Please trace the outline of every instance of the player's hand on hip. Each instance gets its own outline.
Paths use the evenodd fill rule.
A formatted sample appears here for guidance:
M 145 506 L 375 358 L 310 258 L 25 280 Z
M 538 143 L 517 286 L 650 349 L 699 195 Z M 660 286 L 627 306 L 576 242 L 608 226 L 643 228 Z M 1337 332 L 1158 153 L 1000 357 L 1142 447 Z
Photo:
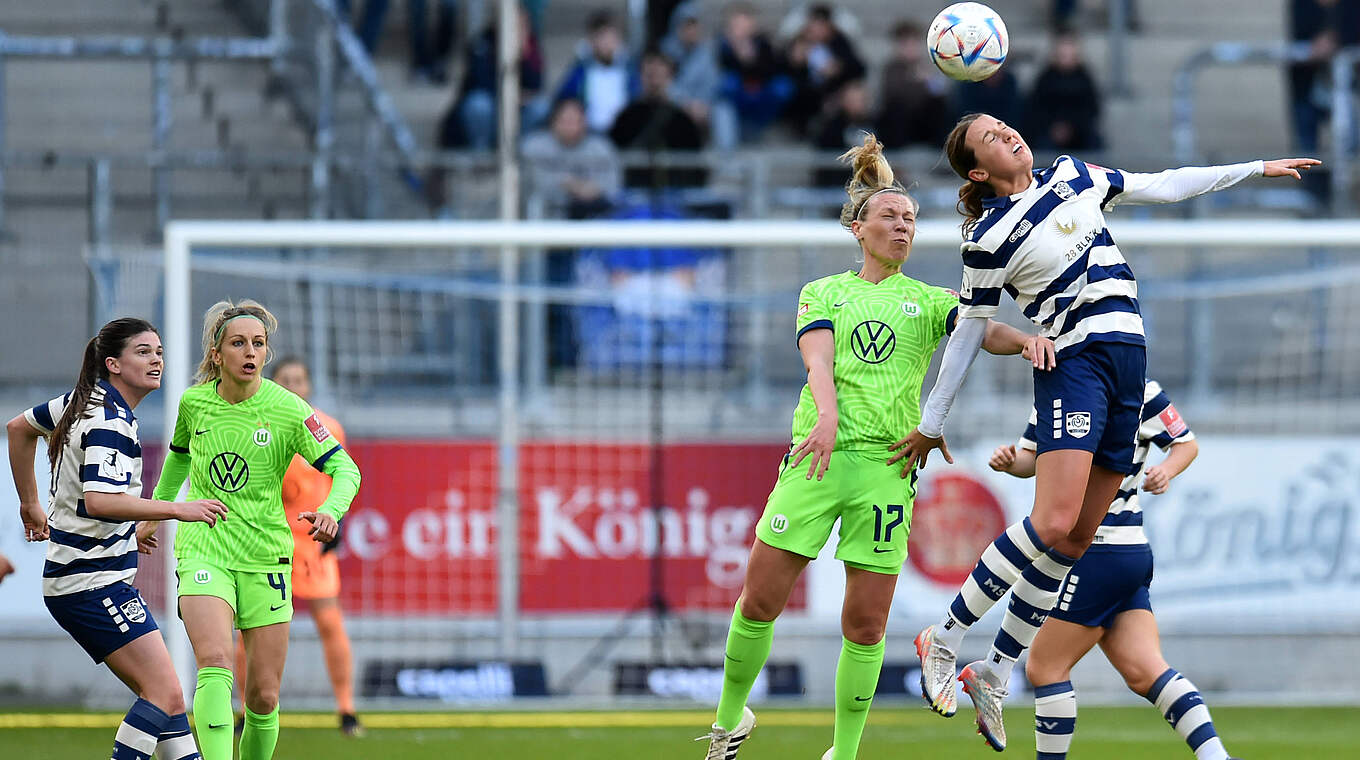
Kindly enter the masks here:
M 49 536 L 46 513 L 40 503 L 20 504 L 20 514 L 24 529 L 25 540 L 31 542 L 47 540 Z
M 806 479 L 810 480 L 815 478 L 820 481 L 828 469 L 835 442 L 839 417 L 832 415 L 819 418 L 807 437 L 790 451 L 791 461 L 790 467 L 797 467 L 806 458 L 811 457 Z
M 1167 490 L 1170 480 L 1164 469 L 1158 466 L 1154 466 L 1148 468 L 1145 472 L 1143 487 L 1144 491 L 1154 494 L 1162 494 Z
M 1036 369 L 1047 371 L 1056 367 L 1056 352 L 1054 344 L 1050 339 L 1036 335 L 1026 339 L 1021 353 L 1024 358 L 1030 361 Z
M 206 522 L 211 528 L 219 520 L 224 520 L 229 509 L 221 502 L 214 499 L 206 499 L 179 504 L 177 519 L 186 522 Z
M 15 569 L 11 562 L 2 554 L 0 554 L 0 581 L 10 574 L 14 573 Z
M 990 468 L 999 472 L 1007 472 L 1010 466 L 1014 463 L 1016 454 L 1016 449 L 1014 445 L 1004 445 L 995 449 L 988 463 Z
M 904 479 L 909 477 L 915 469 L 924 469 L 930 451 L 939 449 L 946 462 L 950 464 L 954 463 L 944 437 L 932 438 L 925 435 L 916 428 L 905 438 L 898 441 L 889 448 L 896 452 L 887 462 L 889 466 L 906 459 L 900 477 Z
M 316 541 L 328 543 L 336 537 L 339 524 L 337 520 L 329 514 L 318 512 L 302 512 L 296 519 L 300 521 L 305 520 L 313 524 L 308 534 Z
M 1264 161 L 1264 177 L 1277 177 L 1288 176 L 1301 180 L 1300 170 L 1305 171 L 1322 164 L 1321 160 L 1310 158 L 1281 158 L 1283 159 L 1268 160 Z
M 158 540 L 156 533 L 159 526 L 159 521 L 142 521 L 137 524 L 136 533 L 139 553 L 150 555 L 154 549 L 158 547 Z

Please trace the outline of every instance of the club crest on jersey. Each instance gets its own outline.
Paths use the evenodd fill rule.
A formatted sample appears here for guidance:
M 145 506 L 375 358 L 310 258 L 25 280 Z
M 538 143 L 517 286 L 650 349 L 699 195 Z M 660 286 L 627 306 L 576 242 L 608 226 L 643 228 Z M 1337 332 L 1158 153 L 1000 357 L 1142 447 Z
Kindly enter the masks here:
M 774 514 L 770 520 L 770 528 L 773 533 L 778 534 L 782 534 L 788 529 L 789 525 L 788 518 L 783 514 Z
M 254 432 L 253 439 L 254 442 L 257 446 L 264 447 L 268 446 L 272 437 L 270 431 L 266 428 L 261 427 Z
M 209 583 L 211 580 L 211 574 L 209 570 L 201 569 L 195 572 L 194 578 L 195 582 L 201 585 Z
M 913 301 L 905 301 L 902 305 L 902 310 L 906 317 L 913 318 L 920 314 L 920 308 L 919 304 Z
M 1013 243 L 1031 231 L 1033 225 L 1031 221 L 1027 219 L 1023 219 L 1017 226 L 1015 230 L 1008 239 L 1008 242 Z
M 330 434 L 315 412 L 304 421 L 305 425 L 314 438 L 319 443 L 324 443 L 330 436 Z
M 1075 438 L 1083 438 L 1091 431 L 1091 414 L 1088 412 L 1070 412 L 1065 415 L 1065 427 L 1067 434 Z
M 140 599 L 132 599 L 119 606 L 125 618 L 132 623 L 137 624 L 143 623 L 146 619 L 146 613 Z
M 1054 186 L 1054 192 L 1063 200 L 1067 200 L 1075 197 L 1076 193 L 1066 181 L 1059 181 Z
M 851 347 L 855 356 L 866 363 L 877 364 L 884 362 L 891 356 L 895 347 L 895 335 L 889 325 L 876 320 L 867 320 L 856 326 L 851 334 Z
M 235 452 L 223 452 L 215 456 L 209 465 L 209 477 L 215 487 L 222 492 L 231 493 L 241 490 L 249 480 L 249 468 L 245 459 Z

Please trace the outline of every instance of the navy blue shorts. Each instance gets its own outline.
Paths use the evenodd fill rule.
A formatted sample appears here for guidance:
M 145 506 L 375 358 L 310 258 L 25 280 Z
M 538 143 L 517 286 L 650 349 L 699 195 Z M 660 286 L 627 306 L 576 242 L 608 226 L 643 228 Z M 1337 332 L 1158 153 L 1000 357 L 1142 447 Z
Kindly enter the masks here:
M 109 655 L 134 640 L 159 629 L 150 610 L 135 587 L 125 582 L 119 582 L 102 588 L 66 595 L 45 597 L 45 603 L 56 622 L 74 638 L 96 663 L 101 663 Z
M 1116 616 L 1123 612 L 1140 609 L 1151 610 L 1150 587 L 1153 577 L 1153 556 L 1149 544 L 1137 545 L 1093 546 L 1074 565 L 1060 591 L 1058 601 L 1049 616 L 1079 625 L 1110 628 Z
M 1034 371 L 1037 455 L 1054 450 L 1083 450 L 1093 453 L 1093 464 L 1124 474 L 1134 473 L 1133 457 L 1144 395 L 1146 352 L 1142 345 L 1098 342 L 1089 344 L 1061 358 L 1052 371 Z

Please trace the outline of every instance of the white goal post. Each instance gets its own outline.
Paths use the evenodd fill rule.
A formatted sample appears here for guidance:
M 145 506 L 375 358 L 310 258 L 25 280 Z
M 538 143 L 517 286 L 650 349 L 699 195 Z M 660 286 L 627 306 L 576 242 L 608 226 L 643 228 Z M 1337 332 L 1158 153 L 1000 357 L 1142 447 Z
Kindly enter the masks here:
M 844 248 L 848 261 L 855 253 L 854 240 L 836 222 L 795 220 L 586 222 L 284 221 L 220 220 L 216 221 L 171 221 L 164 230 L 164 300 L 165 370 L 162 399 L 166 409 L 163 441 L 172 440 L 179 397 L 188 388 L 197 354 L 198 315 L 191 311 L 191 255 L 196 247 L 243 248 L 364 248 L 397 250 L 482 248 L 499 251 L 499 281 L 487 286 L 494 293 L 501 325 L 496 370 L 499 417 L 497 512 L 501 539 L 497 548 L 499 637 L 502 650 L 513 657 L 517 636 L 518 489 L 516 401 L 519 390 L 519 352 L 515 349 L 520 252 L 537 248 L 679 246 L 736 249 Z M 1219 249 L 1325 248 L 1352 251 L 1360 248 L 1360 221 L 1231 220 L 1207 221 L 1124 221 L 1113 224 L 1114 238 L 1126 248 L 1149 246 L 1189 250 L 1204 247 Z M 960 236 L 957 223 L 931 220 L 918 225 L 914 246 L 940 249 L 957 246 Z M 194 669 L 183 627 L 173 622 L 165 630 L 181 677 L 189 680 Z M 175 599 L 173 551 L 164 552 L 167 600 Z M 1360 282 L 1360 262 L 1346 262 L 1338 275 Z M 172 545 L 174 522 L 169 522 L 167 546 Z M 1252 287 L 1269 288 L 1268 280 Z

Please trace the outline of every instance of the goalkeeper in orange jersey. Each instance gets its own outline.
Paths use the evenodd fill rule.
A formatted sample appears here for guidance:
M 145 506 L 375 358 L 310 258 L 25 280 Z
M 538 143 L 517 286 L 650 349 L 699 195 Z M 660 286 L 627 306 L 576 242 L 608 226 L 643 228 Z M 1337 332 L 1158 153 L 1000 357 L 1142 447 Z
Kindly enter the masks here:
M 339 546 L 340 536 L 332 543 L 318 543 L 309 534 L 310 523 L 299 519 L 300 513 L 316 510 L 329 493 L 331 478 L 313 468 L 299 456 L 295 456 L 282 481 L 282 500 L 294 541 L 293 570 L 293 598 L 306 600 L 321 641 L 325 660 L 340 718 L 340 730 L 347 736 L 362 736 L 363 728 L 355 715 L 351 642 L 346 632 L 338 597 L 340 586 L 338 559 L 333 550 Z M 312 388 L 308 367 L 300 357 L 285 357 L 276 363 L 271 379 L 310 403 Z M 345 432 L 337 421 L 319 410 L 314 411 L 341 445 L 345 444 Z M 237 648 L 238 673 L 246 673 L 244 649 L 238 637 Z

